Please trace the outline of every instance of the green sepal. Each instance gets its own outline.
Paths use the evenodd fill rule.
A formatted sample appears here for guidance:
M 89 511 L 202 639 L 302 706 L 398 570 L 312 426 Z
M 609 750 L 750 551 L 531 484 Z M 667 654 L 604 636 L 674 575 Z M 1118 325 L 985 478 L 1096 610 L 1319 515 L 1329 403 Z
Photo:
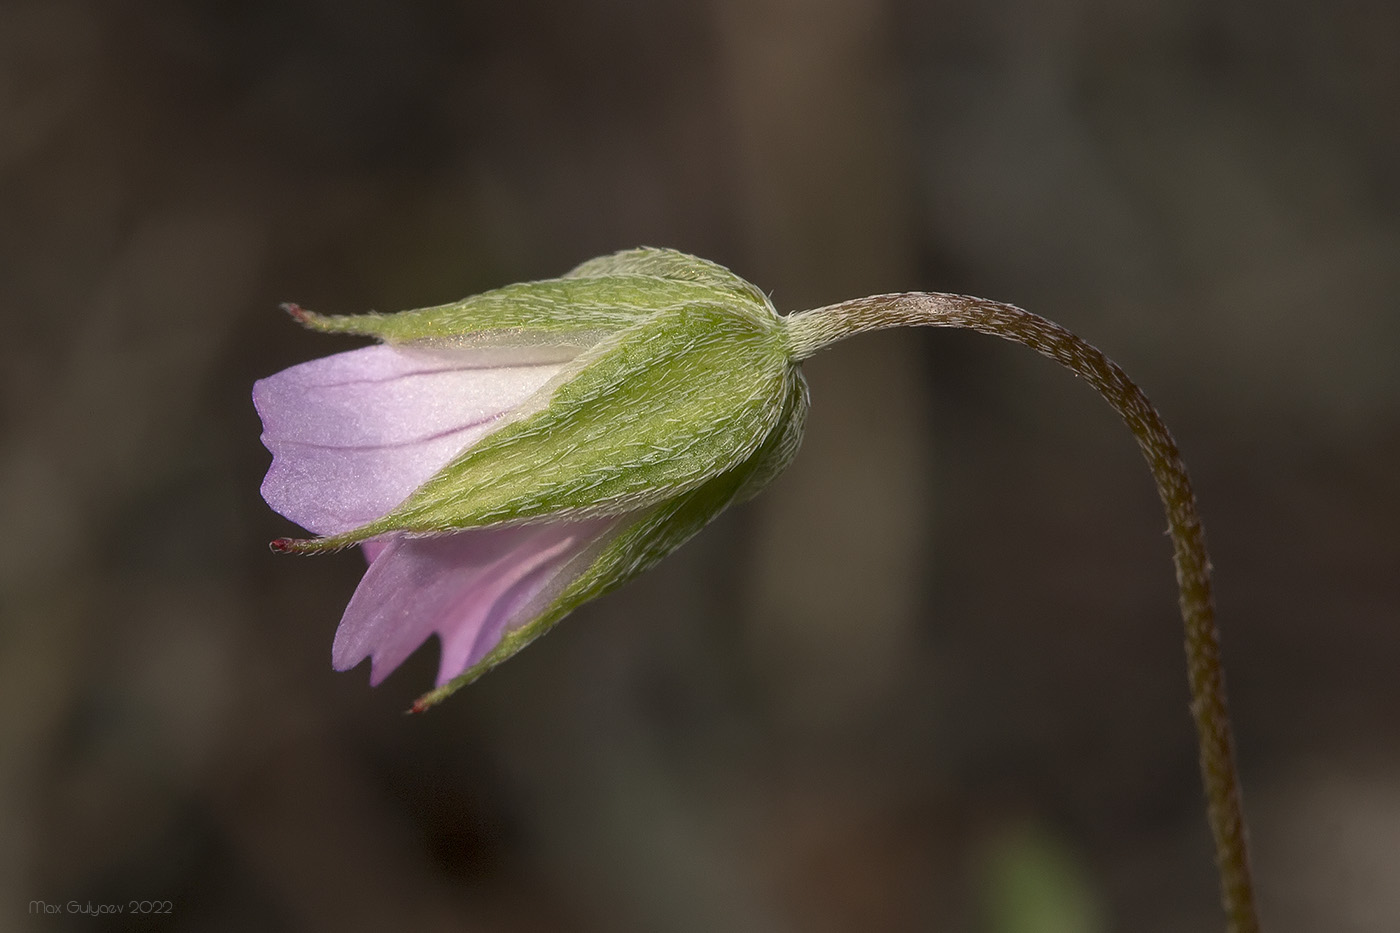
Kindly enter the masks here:
M 670 280 L 695 283 L 731 292 L 760 304 L 768 305 L 769 301 L 763 292 L 722 265 L 688 254 L 668 249 L 641 247 L 621 251 L 586 261 L 567 273 L 566 278 L 590 277 L 625 274 L 651 276 Z
M 440 345 L 476 347 L 565 344 L 584 348 L 659 311 L 696 303 L 769 305 L 765 296 L 755 287 L 721 266 L 674 250 L 636 249 L 590 260 L 560 278 L 514 284 L 443 305 L 389 314 L 321 315 L 290 305 L 289 310 L 306 326 L 317 331 L 372 336 L 393 344 L 427 341 Z
M 731 304 L 687 305 L 661 312 L 608 338 L 571 362 L 536 396 L 545 406 L 537 411 L 518 410 L 510 420 L 439 471 L 396 508 L 375 521 L 339 535 L 297 542 L 291 549 L 303 552 L 337 549 L 391 531 L 433 534 L 498 523 L 555 517 L 578 518 L 636 511 L 688 491 L 745 461 L 767 437 L 780 418 L 790 369 L 777 316 L 764 309 Z
M 537 617 L 507 634 L 487 656 L 454 679 L 419 698 L 412 707 L 415 712 L 426 710 L 507 660 L 550 629 L 580 605 L 615 589 L 642 573 L 683 544 L 730 505 L 754 496 L 788 466 L 799 448 L 809 404 L 806 382 L 798 369 L 788 369 L 781 418 L 761 446 L 743 463 L 697 488 L 651 508 L 604 543 L 599 550 L 584 557 L 591 565 L 568 585 Z

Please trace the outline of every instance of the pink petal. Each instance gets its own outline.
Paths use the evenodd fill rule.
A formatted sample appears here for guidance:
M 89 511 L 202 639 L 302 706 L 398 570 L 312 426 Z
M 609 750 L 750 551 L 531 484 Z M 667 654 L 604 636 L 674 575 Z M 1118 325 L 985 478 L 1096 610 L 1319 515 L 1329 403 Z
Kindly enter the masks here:
M 367 563 L 372 563 L 388 546 L 392 539 L 392 536 L 380 536 L 365 541 L 361 544 L 361 548 L 365 556 Z
M 499 419 L 542 387 L 561 366 L 557 353 L 535 362 L 513 360 L 507 365 L 489 366 L 490 356 L 481 350 L 417 349 L 377 345 L 300 364 L 255 383 L 253 399 L 264 426 L 262 439 L 274 458 L 262 486 L 263 496 L 272 508 L 316 534 L 332 534 L 355 528 L 388 512 L 459 453 L 491 431 Z
M 377 685 L 435 632 L 442 643 L 438 685 L 448 682 L 485 657 L 504 635 L 534 618 L 589 562 L 587 552 L 620 521 L 614 518 L 524 526 L 469 529 L 449 535 L 429 537 L 392 536 L 372 562 L 345 611 L 333 644 L 333 665 L 336 670 L 348 670 L 367 657 L 371 657 L 371 685 Z

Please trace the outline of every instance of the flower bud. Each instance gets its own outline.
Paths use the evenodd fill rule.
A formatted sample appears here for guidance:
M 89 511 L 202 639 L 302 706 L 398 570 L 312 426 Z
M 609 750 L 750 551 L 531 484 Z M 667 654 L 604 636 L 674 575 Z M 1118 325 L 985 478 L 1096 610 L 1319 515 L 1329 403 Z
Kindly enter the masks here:
M 332 655 L 339 670 L 370 656 L 376 684 L 434 632 L 443 643 L 437 690 L 420 702 L 430 704 L 506 658 L 583 602 L 616 587 L 679 546 L 731 502 L 753 494 L 785 467 L 797 450 L 807 405 L 806 384 L 791 358 L 782 322 L 762 292 L 718 265 L 672 251 L 641 248 L 590 261 L 563 278 L 515 285 L 447 305 L 390 315 L 326 317 L 291 309 L 311 329 L 376 336 L 385 343 L 296 366 L 257 383 L 253 395 L 274 460 L 262 488 L 269 505 L 323 538 L 274 541 L 276 550 L 314 553 L 362 542 L 372 562 L 343 617 Z

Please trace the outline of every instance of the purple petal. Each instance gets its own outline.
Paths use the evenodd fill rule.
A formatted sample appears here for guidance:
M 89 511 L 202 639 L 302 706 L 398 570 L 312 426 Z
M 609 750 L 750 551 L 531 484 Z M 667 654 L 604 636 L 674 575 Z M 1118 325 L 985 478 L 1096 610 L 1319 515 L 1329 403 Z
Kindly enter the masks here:
M 376 558 L 388 547 L 392 540 L 392 536 L 387 535 L 369 539 L 361 544 L 361 548 L 368 563 L 373 563 Z
M 315 360 L 288 369 L 255 383 L 253 399 L 264 426 L 262 440 L 274 457 L 261 489 L 265 500 L 277 511 L 316 534 L 333 534 L 360 526 L 388 512 L 459 453 L 491 431 L 501 417 L 540 389 L 562 365 L 556 358 L 543 362 L 488 366 L 479 350 L 415 349 L 378 345 Z
M 470 529 L 449 535 L 429 537 L 392 536 L 372 562 L 345 611 L 333 644 L 333 665 L 336 670 L 348 670 L 367 657 L 371 657 L 371 685 L 377 685 L 435 632 L 443 644 L 437 684 L 443 685 L 485 657 L 504 635 L 536 617 L 565 586 L 589 565 L 587 553 L 621 519 L 609 518 L 538 525 Z

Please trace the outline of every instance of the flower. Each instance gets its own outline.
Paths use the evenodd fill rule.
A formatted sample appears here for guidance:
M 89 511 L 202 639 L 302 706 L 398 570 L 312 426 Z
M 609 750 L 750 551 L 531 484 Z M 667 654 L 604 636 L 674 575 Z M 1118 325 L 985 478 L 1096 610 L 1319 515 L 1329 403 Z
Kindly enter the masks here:
M 289 306 L 294 316 L 314 330 L 378 336 L 382 343 L 291 367 L 255 384 L 253 395 L 273 461 L 261 489 L 269 506 L 321 537 L 273 542 L 274 550 L 309 553 L 362 544 L 370 563 L 343 616 L 333 646 L 334 668 L 345 671 L 370 657 L 372 684 L 377 684 L 434 633 L 442 642 L 437 686 L 415 708 L 431 705 L 513 654 L 581 603 L 617 587 L 675 549 L 729 504 L 753 495 L 789 463 L 799 444 L 808 401 L 805 382 L 792 359 L 782 322 L 762 292 L 722 267 L 672 250 L 638 249 L 592 260 L 562 278 L 514 285 L 448 305 L 390 315 L 320 316 Z

